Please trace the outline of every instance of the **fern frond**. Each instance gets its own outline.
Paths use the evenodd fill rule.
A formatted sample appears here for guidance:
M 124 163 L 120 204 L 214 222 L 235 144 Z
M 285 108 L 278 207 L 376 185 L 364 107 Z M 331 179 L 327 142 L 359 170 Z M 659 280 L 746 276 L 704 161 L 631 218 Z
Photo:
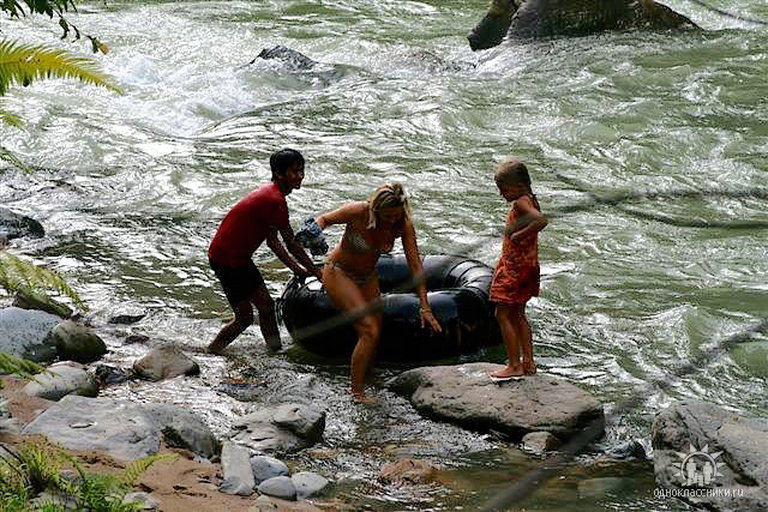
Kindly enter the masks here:
M 10 86 L 15 84 L 27 86 L 36 80 L 56 78 L 75 78 L 86 83 L 105 87 L 116 92 L 121 90 L 100 69 L 96 61 L 88 58 L 77 56 L 65 50 L 38 45 L 24 44 L 8 40 L 0 40 L 0 96 L 4 95 Z
M 68 297 L 81 309 L 87 310 L 87 307 L 74 289 L 72 289 L 60 275 L 50 270 L 37 266 L 18 257 L 5 250 L 0 250 L 0 286 L 12 293 L 23 293 L 34 295 L 43 290 L 51 290 Z
M 152 455 L 133 462 L 124 469 L 117 479 L 117 485 L 122 488 L 129 488 L 133 486 L 142 474 L 146 472 L 155 462 L 176 460 L 178 456 L 174 454 L 158 454 L 156 455 Z
M 0 352 L 0 374 L 12 374 L 23 378 L 30 379 L 36 374 L 43 372 L 43 367 L 31 361 L 20 358 L 4 352 Z
M 0 146 L 0 159 L 7 162 L 25 172 L 30 173 L 32 172 L 32 169 L 28 166 L 15 155 L 11 152 L 2 146 Z
M 7 111 L 2 108 L 2 103 L 0 103 L 0 122 L 12 127 L 21 128 L 23 125 L 21 118 Z

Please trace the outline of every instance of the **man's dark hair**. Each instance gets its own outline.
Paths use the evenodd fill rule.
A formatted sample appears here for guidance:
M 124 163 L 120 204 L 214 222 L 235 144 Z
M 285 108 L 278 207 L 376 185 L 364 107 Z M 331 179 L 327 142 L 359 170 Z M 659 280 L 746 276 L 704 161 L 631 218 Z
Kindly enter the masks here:
M 272 181 L 276 181 L 278 175 L 283 175 L 288 170 L 298 165 L 303 167 L 305 163 L 304 158 L 297 150 L 287 148 L 274 152 L 270 157 L 270 166 L 272 174 Z

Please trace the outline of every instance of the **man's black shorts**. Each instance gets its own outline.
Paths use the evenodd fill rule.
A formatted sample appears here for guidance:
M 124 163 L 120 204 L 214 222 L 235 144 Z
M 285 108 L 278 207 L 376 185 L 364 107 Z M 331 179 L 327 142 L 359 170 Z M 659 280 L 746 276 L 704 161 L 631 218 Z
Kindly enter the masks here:
M 216 275 L 221 283 L 225 294 L 230 304 L 235 304 L 251 298 L 256 290 L 266 285 L 260 272 L 251 260 L 247 265 L 242 267 L 232 267 L 219 264 L 209 260 L 210 265 Z

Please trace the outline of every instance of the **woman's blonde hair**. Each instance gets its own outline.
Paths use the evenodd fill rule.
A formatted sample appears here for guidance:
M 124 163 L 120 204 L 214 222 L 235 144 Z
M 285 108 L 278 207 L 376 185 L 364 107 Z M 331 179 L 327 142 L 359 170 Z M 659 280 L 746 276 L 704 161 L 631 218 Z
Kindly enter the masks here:
M 367 201 L 369 210 L 369 215 L 368 228 L 376 228 L 376 215 L 378 211 L 385 208 L 402 207 L 405 214 L 405 219 L 410 219 L 410 206 L 402 184 L 398 183 L 387 183 L 377 188 L 369 197 Z

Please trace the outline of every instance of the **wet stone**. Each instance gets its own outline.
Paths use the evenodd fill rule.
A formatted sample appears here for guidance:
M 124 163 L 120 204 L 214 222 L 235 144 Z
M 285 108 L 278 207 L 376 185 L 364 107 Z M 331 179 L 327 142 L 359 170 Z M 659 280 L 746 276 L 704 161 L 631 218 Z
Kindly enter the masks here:
M 277 476 L 288 476 L 290 473 L 289 468 L 280 460 L 272 457 L 259 455 L 252 457 L 250 461 L 252 470 L 256 484 L 259 484 L 264 481 Z
M 258 487 L 259 493 L 278 498 L 288 500 L 296 500 L 297 496 L 297 490 L 292 479 L 286 476 L 277 476 L 269 479 L 261 483 Z
M 223 481 L 219 488 L 221 493 L 247 496 L 253 494 L 255 483 L 249 459 L 249 453 L 247 449 L 234 443 L 229 442 L 225 442 L 222 448 L 221 457 L 221 461 L 223 476 Z
M 316 473 L 310 472 L 298 472 L 291 477 L 296 490 L 296 495 L 298 499 L 304 499 L 321 494 L 329 484 L 328 479 Z

